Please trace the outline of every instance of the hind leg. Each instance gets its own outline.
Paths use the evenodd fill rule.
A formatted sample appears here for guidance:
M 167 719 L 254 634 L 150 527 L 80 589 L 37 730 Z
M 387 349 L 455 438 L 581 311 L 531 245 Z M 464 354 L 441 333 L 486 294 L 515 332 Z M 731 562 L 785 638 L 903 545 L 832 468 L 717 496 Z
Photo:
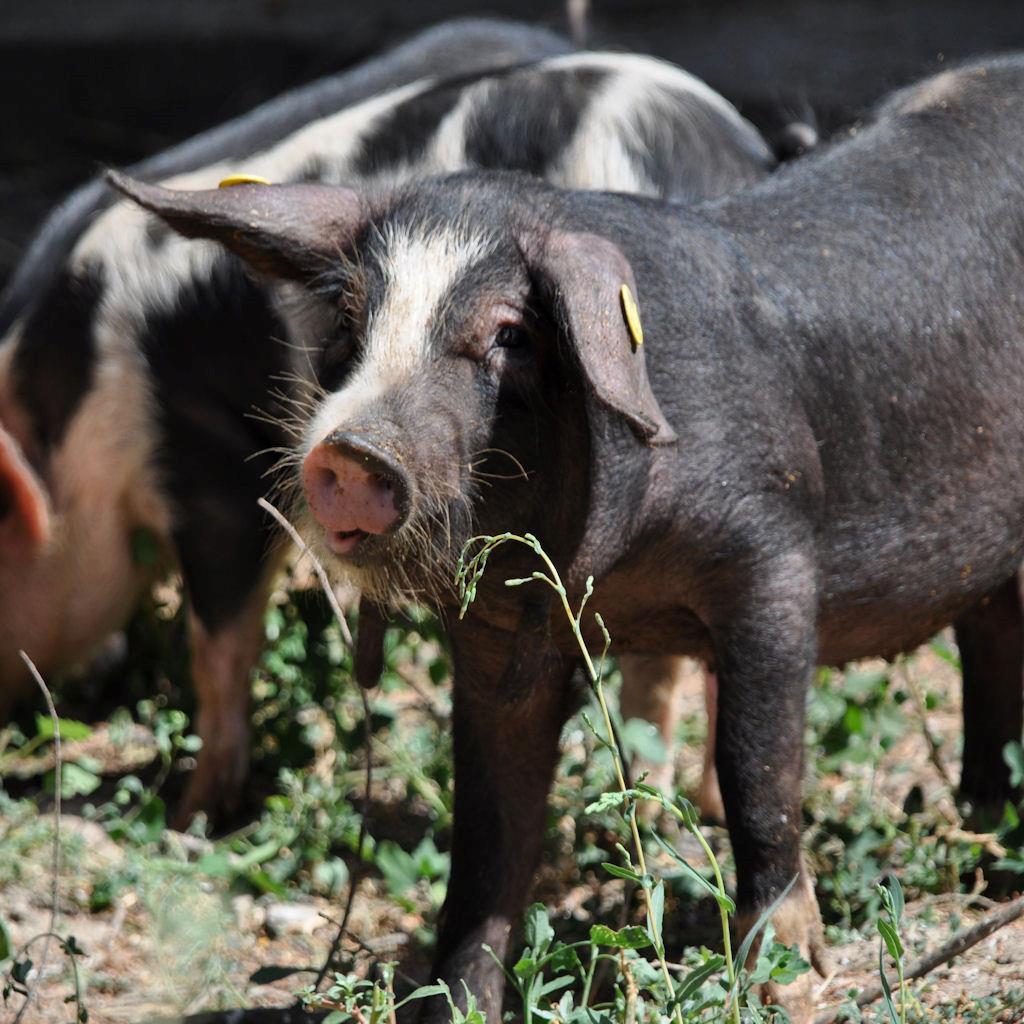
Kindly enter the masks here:
M 716 763 L 716 747 L 718 692 L 718 683 L 716 674 L 706 667 L 703 671 L 704 679 L 704 690 L 707 725 L 703 771 L 696 798 L 697 807 L 705 822 L 725 823 L 725 812 L 719 785 Z
M 1024 616 L 1018 579 L 1016 575 L 993 591 L 955 622 L 955 632 L 963 669 L 964 746 L 960 793 L 970 804 L 975 815 L 1000 814 L 1005 800 L 1013 796 L 1007 765 L 1003 759 L 1003 748 L 1011 741 L 1020 742 L 1024 725 Z
M 195 730 L 203 744 L 184 796 L 178 808 L 175 820 L 178 827 L 184 828 L 195 814 L 203 810 L 211 820 L 221 820 L 236 811 L 249 770 L 250 750 L 250 679 L 263 644 L 263 615 L 268 597 L 266 590 L 260 586 L 250 594 L 238 614 L 229 621 L 209 629 L 193 611 L 190 615 L 191 664 L 197 703 Z
M 249 766 L 251 675 L 263 645 L 263 617 L 274 577 L 282 562 L 282 549 L 273 541 L 255 503 L 243 503 L 244 496 L 218 495 L 219 500 L 205 502 L 206 520 L 192 522 L 175 536 L 190 606 L 191 669 L 197 697 L 196 732 L 204 742 L 175 821 L 182 826 L 198 811 L 204 811 L 213 821 L 222 821 L 237 809 Z
M 642 718 L 656 725 L 663 741 L 667 755 L 664 763 L 657 765 L 638 760 L 632 767 L 634 776 L 648 770 L 648 781 L 668 794 L 671 790 L 675 779 L 675 732 L 679 721 L 682 685 L 688 675 L 701 668 L 708 725 L 701 781 L 696 796 L 696 801 L 702 817 L 708 821 L 724 822 L 724 812 L 715 762 L 715 735 L 717 720 L 717 681 L 714 673 L 690 659 L 671 655 L 623 655 L 618 659 L 623 678 L 621 709 L 623 719 Z
M 663 763 L 655 764 L 641 758 L 635 759 L 632 768 L 634 776 L 646 770 L 649 783 L 669 794 L 674 784 L 675 768 L 675 733 L 679 718 L 682 683 L 692 663 L 689 659 L 670 655 L 645 655 L 633 654 L 619 656 L 619 665 L 623 680 L 620 703 L 622 718 L 626 720 L 637 718 L 650 722 L 657 728 L 664 745 L 666 756 Z

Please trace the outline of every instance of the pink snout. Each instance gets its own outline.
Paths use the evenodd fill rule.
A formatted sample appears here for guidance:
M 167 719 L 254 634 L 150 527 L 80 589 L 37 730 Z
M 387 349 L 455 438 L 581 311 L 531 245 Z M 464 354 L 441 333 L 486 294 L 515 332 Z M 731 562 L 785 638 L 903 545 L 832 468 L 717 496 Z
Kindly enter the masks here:
M 406 474 L 394 460 L 358 435 L 335 433 L 314 447 L 304 460 L 302 476 L 307 501 L 314 516 L 325 532 L 325 538 L 331 550 L 340 555 L 352 552 L 367 535 L 380 535 L 395 530 L 404 519 L 407 511 L 409 490 Z

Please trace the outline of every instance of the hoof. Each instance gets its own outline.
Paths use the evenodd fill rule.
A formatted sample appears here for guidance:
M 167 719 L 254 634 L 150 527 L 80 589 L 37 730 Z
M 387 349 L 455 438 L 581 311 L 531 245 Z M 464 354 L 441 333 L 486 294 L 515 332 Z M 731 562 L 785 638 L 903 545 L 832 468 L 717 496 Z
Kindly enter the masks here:
M 833 973 L 824 938 L 824 932 L 810 877 L 803 871 L 797 884 L 771 918 L 776 940 L 787 946 L 796 945 L 802 957 L 809 962 L 816 974 L 826 978 Z M 779 1006 L 786 1011 L 794 1024 L 809 1024 L 814 1019 L 816 979 L 809 971 L 786 986 L 771 982 L 758 986 L 758 994 L 763 1004 Z M 756 922 L 760 912 L 753 911 L 738 918 L 738 931 L 742 937 Z M 753 963 L 761 944 L 759 939 L 753 945 L 748 963 Z

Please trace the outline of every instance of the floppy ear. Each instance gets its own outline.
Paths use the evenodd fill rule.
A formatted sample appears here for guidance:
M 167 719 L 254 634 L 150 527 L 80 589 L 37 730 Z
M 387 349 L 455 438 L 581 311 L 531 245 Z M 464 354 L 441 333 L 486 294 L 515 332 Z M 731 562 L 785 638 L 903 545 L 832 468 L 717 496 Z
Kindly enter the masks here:
M 0 425 L 0 557 L 11 562 L 31 559 L 47 541 L 50 533 L 50 516 L 47 502 L 41 483 L 25 459 L 16 441 Z
M 107 181 L 126 196 L 161 217 L 171 227 L 185 237 L 217 240 L 263 273 L 290 280 L 305 281 L 323 271 L 336 258 L 345 241 L 352 238 L 366 218 L 358 193 L 346 188 L 313 184 L 281 185 L 245 184 L 210 190 L 173 190 L 146 184 L 114 171 L 107 171 Z
M 620 249 L 607 239 L 594 234 L 553 230 L 547 237 L 535 264 L 561 329 L 579 361 L 591 398 L 624 418 L 638 438 L 649 446 L 673 443 L 678 439 L 663 415 L 648 380 L 643 349 L 626 319 L 621 286 L 628 287 L 631 302 L 638 290 L 630 264 Z M 635 326 L 640 327 L 634 308 Z

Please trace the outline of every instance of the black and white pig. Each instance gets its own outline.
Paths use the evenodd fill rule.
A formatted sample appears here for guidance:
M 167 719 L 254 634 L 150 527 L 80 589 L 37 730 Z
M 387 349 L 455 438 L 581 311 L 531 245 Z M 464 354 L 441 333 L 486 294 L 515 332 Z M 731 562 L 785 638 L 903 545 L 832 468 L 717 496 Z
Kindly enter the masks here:
M 84 656 L 129 615 L 152 571 L 132 560 L 132 536 L 143 528 L 175 553 L 190 597 L 193 676 L 198 696 L 197 730 L 204 744 L 178 818 L 232 807 L 247 770 L 249 675 L 262 643 L 262 617 L 280 549 L 255 501 L 268 489 L 267 470 L 290 440 L 282 423 L 288 407 L 271 397 L 294 368 L 286 338 L 304 347 L 299 368 L 311 361 L 323 388 L 336 386 L 337 349 L 319 352 L 306 315 L 295 318 L 218 245 L 189 245 L 131 203 L 119 202 L 87 221 L 56 270 L 50 268 L 0 343 L 0 422 L 3 426 L 4 557 L 0 564 L 0 706 L 14 697 L 24 677 L 15 652 L 24 647 L 45 672 Z M 698 80 L 667 64 L 636 56 L 581 52 L 455 80 L 420 79 L 312 121 L 276 142 L 255 150 L 250 139 L 244 162 L 227 156 L 167 180 L 176 187 L 210 187 L 240 170 L 278 181 L 396 182 L 457 168 L 519 168 L 566 186 L 617 189 L 683 200 L 714 196 L 761 179 L 776 162 L 758 134 L 728 103 Z M 678 659 L 645 657 L 635 665 L 633 692 L 656 693 L 645 681 L 677 671 Z M 450 39 L 438 52 L 448 60 Z
M 328 566 L 383 603 L 429 592 L 443 611 L 457 607 L 452 579 L 459 548 L 473 533 L 532 532 L 543 542 L 576 601 L 593 574 L 594 598 L 620 651 L 682 653 L 714 661 L 719 677 L 717 764 L 736 863 L 741 930 L 795 878 L 800 880 L 774 916 L 778 937 L 818 959 L 821 921 L 800 850 L 805 695 L 816 665 L 909 650 L 947 623 L 976 623 L 983 607 L 1007 612 L 989 623 L 989 645 L 965 646 L 965 785 L 983 796 L 1011 792 L 1000 752 L 1022 729 L 1021 641 L 1016 580 L 1024 533 L 1024 56 L 967 65 L 897 94 L 870 127 L 748 192 L 689 210 L 645 198 L 558 190 L 517 175 L 461 175 L 413 187 L 359 191 L 309 186 L 178 193 L 118 179 L 119 187 L 187 236 L 218 239 L 265 273 L 316 285 L 339 309 L 337 384 L 309 422 L 297 453 L 301 527 Z M 530 552 L 510 544 L 496 553 L 466 619 L 449 618 L 454 660 L 455 818 L 450 886 L 442 917 L 435 972 L 459 992 L 465 980 L 493 1022 L 500 1019 L 502 972 L 481 944 L 503 953 L 535 868 L 561 726 L 573 704 L 574 639 L 547 588 L 502 586 L 538 568 Z M 622 288 L 639 301 L 644 337 L 626 327 Z M 799 1018 L 807 1014 L 807 980 L 784 994 Z M 440 1002 L 427 1017 L 447 1019 Z

